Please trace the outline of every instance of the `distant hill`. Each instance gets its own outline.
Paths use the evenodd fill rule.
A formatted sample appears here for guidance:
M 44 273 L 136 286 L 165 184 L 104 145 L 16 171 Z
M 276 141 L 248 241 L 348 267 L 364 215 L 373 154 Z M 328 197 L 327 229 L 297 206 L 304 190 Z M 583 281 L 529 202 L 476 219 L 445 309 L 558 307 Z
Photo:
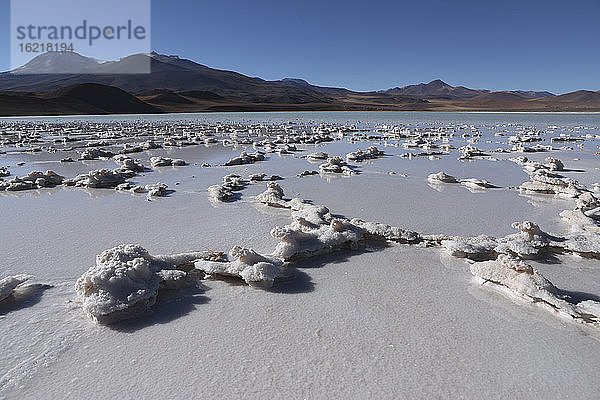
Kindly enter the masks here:
M 510 91 L 510 93 L 514 93 L 522 95 L 525 97 L 530 98 L 541 98 L 554 96 L 556 95 L 552 93 L 547 91 L 524 91 L 518 90 L 516 91 Z
M 399 95 L 415 96 L 425 98 L 467 99 L 483 95 L 489 93 L 512 93 L 527 98 L 538 98 L 542 97 L 553 96 L 553 94 L 549 92 L 521 91 L 512 91 L 492 92 L 488 90 L 478 89 L 470 89 L 463 86 L 452 86 L 438 79 L 425 83 L 394 88 L 383 91 L 385 93 Z
M 178 93 L 172 91 L 168 89 L 155 89 L 138 94 L 138 98 L 142 99 L 146 102 L 154 104 L 166 105 L 181 104 L 193 104 L 193 101 L 185 97 Z
M 134 96 L 118 88 L 90 83 L 67 86 L 54 92 L 44 93 L 0 92 L 0 115 L 4 116 L 25 115 L 50 115 L 73 114 L 130 114 L 159 113 L 160 109 L 148 104 Z
M 573 103 L 596 104 L 600 104 L 600 91 L 595 92 L 586 90 L 580 90 L 573 92 L 569 93 L 555 96 L 547 98 L 540 100 L 540 102 L 553 103 Z
M 430 82 L 373 92 L 358 92 L 342 88 L 317 86 L 297 77 L 271 81 L 230 71 L 214 69 L 187 59 L 154 53 L 133 55 L 114 61 L 101 61 L 71 52 L 56 52 L 39 55 L 23 66 L 12 71 L 0 73 L 0 115 L 108 113 L 195 112 L 208 111 L 283 111 L 320 110 L 401 111 L 406 110 L 429 111 L 600 111 L 600 91 L 578 91 L 557 96 L 547 91 L 494 91 L 450 85 L 439 79 Z M 143 65 L 150 65 L 151 72 L 146 74 L 126 74 L 132 70 L 138 71 Z M 73 68 L 84 73 L 67 73 Z
M 537 104 L 543 105 L 547 109 L 554 110 L 585 111 L 600 111 L 600 92 L 584 90 L 577 91 L 560 95 L 535 100 Z
M 0 73 L 0 90 L 42 92 L 57 90 L 65 86 L 82 83 L 96 83 L 120 88 L 131 93 L 139 93 L 159 88 L 175 91 L 186 91 L 193 90 L 208 91 L 235 101 L 275 103 L 288 102 L 296 102 L 307 103 L 332 101 L 327 95 L 307 88 L 293 87 L 280 82 L 273 82 L 247 76 L 234 72 L 214 69 L 174 56 L 167 56 L 154 53 L 133 55 L 117 61 L 91 64 L 86 74 L 45 74 L 47 65 L 52 72 L 55 65 L 63 64 L 64 53 L 52 53 L 51 57 L 43 54 L 35 58 L 22 68 L 31 73 L 38 66 L 37 75 L 7 73 Z M 151 74 L 124 74 L 130 71 L 149 61 L 151 68 Z
M 437 79 L 426 84 L 424 83 L 389 89 L 383 92 L 389 94 L 414 96 L 430 98 L 466 98 L 473 97 L 490 91 L 482 90 L 469 89 L 461 86 L 455 87 L 449 85 L 441 80 Z
M 344 88 L 323 87 L 310 84 L 310 83 L 302 79 L 296 78 L 285 78 L 281 80 L 275 81 L 283 84 L 287 86 L 312 90 L 321 93 L 336 95 L 344 95 L 349 94 L 354 92 Z

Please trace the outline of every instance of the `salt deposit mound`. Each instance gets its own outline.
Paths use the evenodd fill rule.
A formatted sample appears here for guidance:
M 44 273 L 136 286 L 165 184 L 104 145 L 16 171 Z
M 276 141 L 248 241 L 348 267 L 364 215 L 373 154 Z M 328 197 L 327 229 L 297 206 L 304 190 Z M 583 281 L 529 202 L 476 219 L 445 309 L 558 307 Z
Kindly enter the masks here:
M 81 160 L 95 160 L 99 158 L 110 158 L 114 156 L 114 153 L 102 149 L 94 148 L 89 148 L 84 150 L 80 157 Z
M 334 156 L 336 157 L 328 158 L 326 163 L 319 165 L 319 169 L 323 172 L 330 173 L 337 173 L 347 175 L 353 175 L 357 173 L 352 170 L 342 158 L 338 156 Z
M 20 275 L 8 276 L 0 280 L 0 301 L 4 300 L 12 295 L 13 291 L 21 285 L 33 277 L 33 276 L 25 274 L 18 274 Z
M 114 188 L 125 182 L 126 179 L 131 178 L 135 176 L 135 172 L 128 169 L 116 169 L 112 170 L 104 169 L 100 169 L 91 171 L 85 174 L 81 174 L 71 179 L 67 179 L 63 183 L 68 186 L 84 187 L 91 188 Z
M 159 182 L 155 184 L 145 185 L 145 190 L 148 191 L 147 198 L 149 200 L 153 197 L 164 197 L 168 195 L 168 186 L 165 184 Z
M 21 178 L 16 176 L 9 180 L 5 181 L 0 180 L 0 191 L 4 190 L 7 191 L 17 191 L 37 189 L 45 187 L 50 187 L 59 185 L 64 181 L 64 177 L 57 174 L 53 171 L 47 171 L 43 173 L 39 171 L 33 171 Z
M 365 150 L 360 150 L 360 149 L 355 152 L 348 153 L 346 156 L 346 161 L 361 161 L 369 159 L 373 159 L 384 156 L 385 154 L 384 152 L 378 149 L 374 146 L 370 146 Z
M 121 166 L 121 169 L 125 169 L 130 170 L 136 172 L 143 172 L 145 169 L 144 165 L 139 160 L 135 160 L 125 155 L 120 154 L 113 157 L 114 161 Z
M 557 288 L 542 275 L 530 265 L 516 258 L 501 254 L 493 261 L 476 262 L 470 266 L 472 274 L 479 278 L 483 284 L 488 284 L 498 287 L 507 289 L 510 293 L 525 299 L 530 302 L 542 305 L 548 310 L 573 319 L 575 321 L 600 327 L 600 302 L 589 300 L 578 302 L 569 301 L 569 296 Z
M 257 151 L 253 153 L 242 152 L 239 157 L 236 157 L 226 162 L 223 166 L 231 166 L 248 164 L 252 164 L 258 161 L 264 161 L 264 153 L 260 152 L 261 151 Z
M 475 178 L 461 179 L 456 178 L 441 171 L 440 172 L 433 174 L 428 175 L 427 180 L 430 184 L 434 185 L 443 184 L 450 184 L 459 183 L 464 186 L 469 190 L 474 192 L 485 189 L 490 188 L 498 188 L 498 187 L 489 183 L 488 181 Z
M 234 174 L 230 174 L 223 177 L 223 185 L 213 185 L 208 188 L 209 200 L 216 202 L 229 202 L 234 201 L 238 198 L 234 192 L 243 190 L 246 186 L 246 181 L 239 175 Z
M 158 157 L 151 157 L 150 160 L 152 167 L 176 166 L 185 166 L 186 164 L 185 160 L 179 159 L 173 159 L 173 158 L 157 156 Z
M 101 324 L 109 324 L 149 312 L 156 301 L 159 290 L 164 287 L 171 289 L 186 287 L 191 284 L 184 269 L 190 270 L 184 266 L 200 259 L 208 259 L 217 260 L 221 257 L 216 253 L 208 253 L 204 252 L 179 254 L 164 256 L 152 256 L 141 246 L 133 244 L 127 244 L 106 250 L 96 257 L 96 265 L 92 267 L 77 280 L 75 288 L 79 300 L 86 314 L 94 321 Z
M 280 185 L 274 182 L 268 182 L 267 185 L 267 190 L 260 194 L 255 197 L 256 200 L 264 204 L 274 207 L 289 208 L 288 202 L 283 199 L 284 194 L 283 190 Z
M 327 207 L 320 205 L 313 205 L 304 200 L 296 198 L 289 200 L 284 200 L 283 190 L 277 183 L 268 183 L 266 191 L 256 197 L 257 200 L 272 207 L 289 208 L 291 212 L 292 222 L 288 225 L 281 227 L 276 227 L 271 230 L 271 236 L 280 239 L 272 255 L 286 261 L 339 251 L 357 249 L 368 241 L 384 242 L 389 241 L 408 244 L 419 244 L 423 239 L 418 233 L 384 224 L 364 221 L 357 219 L 334 218 Z
M 458 183 L 458 180 L 453 176 L 447 174 L 441 171 L 439 172 L 434 174 L 430 174 L 427 179 L 430 183 Z
M 573 253 L 583 257 L 594 258 L 600 257 L 600 233 L 596 232 L 583 231 L 570 233 L 564 236 L 556 236 L 542 231 L 538 225 L 529 221 L 515 222 L 511 226 L 520 232 L 508 235 L 502 238 L 496 238 L 489 236 L 480 236 L 468 238 L 454 237 L 441 238 L 439 242 L 448 253 L 456 257 L 463 257 L 478 261 L 484 259 L 494 258 L 501 253 L 528 259 L 538 258 L 545 253 Z
M 275 278 L 281 274 L 282 261 L 276 257 L 260 255 L 253 250 L 238 246 L 234 246 L 229 252 L 228 259 L 221 261 L 217 261 L 199 260 L 194 263 L 195 268 L 200 270 L 210 275 L 217 275 L 238 277 L 242 279 L 249 285 L 253 287 L 272 287 Z
M 560 213 L 561 218 L 570 225 L 573 231 L 591 231 L 600 232 L 600 195 L 588 192 L 586 193 L 582 193 L 576 200 L 576 207 L 572 210 L 565 210 Z

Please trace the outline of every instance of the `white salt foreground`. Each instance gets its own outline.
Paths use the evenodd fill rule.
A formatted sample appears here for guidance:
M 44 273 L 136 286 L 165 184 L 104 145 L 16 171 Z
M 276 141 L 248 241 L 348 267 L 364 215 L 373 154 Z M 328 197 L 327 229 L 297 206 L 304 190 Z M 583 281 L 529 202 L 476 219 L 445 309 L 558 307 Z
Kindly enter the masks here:
M 149 155 L 186 159 L 189 167 L 148 170 L 124 179 L 133 188 L 162 182 L 177 190 L 165 199 L 149 202 L 108 189 L 83 186 L 81 190 L 54 188 L 2 194 L 3 222 L 11 229 L 0 242 L 6 274 L 31 273 L 55 287 L 24 302 L 0 301 L 0 347 L 0 398 L 240 398 L 346 398 L 596 398 L 600 355 L 596 323 L 582 321 L 595 313 L 599 285 L 594 246 L 597 223 L 593 182 L 600 182 L 592 154 L 577 149 L 530 153 L 532 162 L 539 162 L 550 173 L 581 182 L 569 196 L 547 193 L 513 190 L 529 179 L 522 166 L 506 161 L 483 160 L 489 153 L 499 158 L 520 155 L 503 143 L 488 143 L 486 136 L 462 151 L 471 161 L 457 161 L 462 132 L 486 131 L 486 123 L 382 127 L 387 140 L 368 140 L 350 127 L 316 125 L 311 136 L 291 123 L 284 133 L 263 141 L 292 154 L 255 163 L 222 168 L 223 163 L 252 148 L 274 125 L 264 124 L 248 129 L 206 128 L 163 131 L 148 125 L 154 144 L 107 147 L 111 152 L 136 151 L 140 164 L 150 166 Z M 130 242 L 140 243 L 152 253 L 180 253 L 191 250 L 241 250 L 227 255 L 217 252 L 212 278 L 229 273 L 235 278 L 202 280 L 202 290 L 183 290 L 174 275 L 186 274 L 185 283 L 196 284 L 195 264 L 204 261 L 170 258 L 159 276 L 158 301 L 141 313 L 110 327 L 95 325 L 84 315 L 73 284 L 103 249 Z M 557 312 L 554 307 L 492 282 L 474 284 L 468 264 L 444 253 L 453 240 L 456 251 L 475 261 L 497 261 L 499 254 L 527 257 L 526 263 L 553 284 L 538 286 L 577 311 L 579 318 Z M 387 157 L 358 164 L 361 173 L 342 180 L 333 172 L 297 179 L 296 175 L 311 166 L 300 156 L 320 150 L 331 155 L 344 155 L 372 145 L 385 147 Z M 114 168 L 114 159 L 46 166 L 34 163 L 54 155 L 44 152 L 26 156 L 24 168 L 7 161 L 11 174 L 21 176 L 32 170 L 53 169 L 68 178 L 94 170 Z M 458 177 L 484 178 L 501 188 L 470 193 L 454 183 L 438 193 L 427 186 L 427 175 L 442 170 Z M 205 190 L 233 172 L 245 183 L 234 203 L 211 205 Z M 285 262 L 269 291 L 249 289 L 241 275 L 267 278 L 274 269 L 249 268 L 269 261 Z M 255 202 L 262 190 L 251 177 L 267 173 L 280 175 L 286 179 Z M 401 157 L 403 141 L 415 141 L 418 152 L 448 151 L 437 159 Z M 596 148 L 598 130 L 574 127 L 591 124 L 579 121 L 568 129 L 590 133 L 585 146 Z M 531 131 L 527 126 L 498 125 L 491 133 Z M 516 303 L 488 289 L 488 285 L 528 300 Z M 269 235 L 275 226 L 285 231 L 292 247 Z M 287 262 L 271 254 L 279 246 L 290 249 Z M 564 170 L 550 169 L 546 157 L 563 160 Z M 183 144 L 213 142 L 220 143 L 211 149 Z M 500 266 L 488 266 L 491 275 L 504 271 Z M 77 158 L 76 151 L 54 156 Z M 512 154 L 493 153 L 497 146 Z M 508 135 L 490 139 L 505 143 Z M 456 119 L 488 118 L 464 115 Z M 162 145 L 170 148 L 144 152 Z M 221 147 L 223 135 L 230 147 Z M 124 131 L 119 125 L 111 135 Z

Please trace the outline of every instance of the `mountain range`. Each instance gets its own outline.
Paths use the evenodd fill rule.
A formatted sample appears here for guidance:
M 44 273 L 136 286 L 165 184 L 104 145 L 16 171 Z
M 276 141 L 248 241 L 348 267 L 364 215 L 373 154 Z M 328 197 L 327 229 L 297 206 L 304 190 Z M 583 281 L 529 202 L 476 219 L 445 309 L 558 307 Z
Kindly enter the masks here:
M 306 110 L 419 111 L 600 111 L 600 92 L 582 90 L 560 95 L 544 91 L 493 91 L 449 85 L 438 79 L 425 83 L 369 92 L 358 92 L 342 88 L 316 86 L 302 79 L 292 78 L 270 81 L 230 71 L 214 69 L 186 59 L 154 53 L 133 55 L 114 61 L 102 61 L 80 55 L 74 52 L 53 52 L 39 55 L 23 66 L 11 71 L 0 73 L 0 115 L 36 115 L 186 112 L 223 111 L 301 111 Z M 151 72 L 146 74 L 126 74 L 149 63 Z M 80 73 L 67 73 L 75 69 Z

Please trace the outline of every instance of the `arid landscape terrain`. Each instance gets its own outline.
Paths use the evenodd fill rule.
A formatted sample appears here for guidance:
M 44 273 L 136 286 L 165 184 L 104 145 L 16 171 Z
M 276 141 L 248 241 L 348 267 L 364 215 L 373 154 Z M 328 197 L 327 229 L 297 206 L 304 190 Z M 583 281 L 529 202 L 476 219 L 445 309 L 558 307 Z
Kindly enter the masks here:
M 189 60 L 155 53 L 134 55 L 112 62 L 100 63 L 72 52 L 43 53 L 17 70 L 0 73 L 0 116 L 136 113 L 279 111 L 508 111 L 559 112 L 600 112 L 600 91 L 580 90 L 559 95 L 548 92 L 522 91 L 492 91 L 452 86 L 438 79 L 430 82 L 378 91 L 358 92 L 342 88 L 315 86 L 301 79 L 289 78 L 273 81 L 243 75 L 235 72 L 213 69 Z M 134 66 L 147 62 L 150 57 L 151 73 L 132 75 L 123 73 Z M 89 65 L 87 74 L 64 74 L 68 63 Z

